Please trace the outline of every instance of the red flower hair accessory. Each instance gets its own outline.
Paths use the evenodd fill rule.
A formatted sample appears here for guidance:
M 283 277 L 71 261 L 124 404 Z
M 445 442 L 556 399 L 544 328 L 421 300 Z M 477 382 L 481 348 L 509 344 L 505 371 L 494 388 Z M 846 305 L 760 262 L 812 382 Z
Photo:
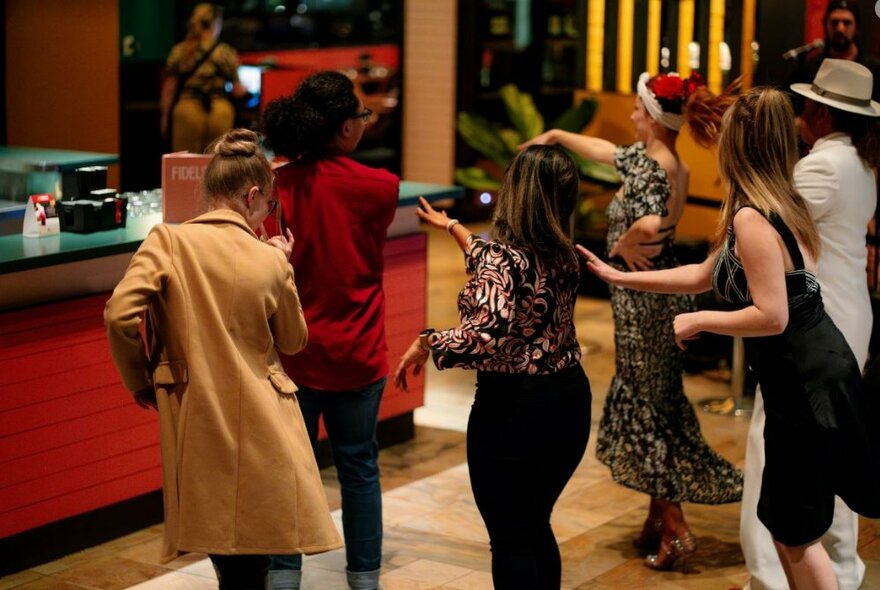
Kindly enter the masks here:
M 684 83 L 684 98 L 686 99 L 690 97 L 698 87 L 705 86 L 705 82 L 703 81 L 702 77 L 698 72 L 694 71 L 690 75 L 688 79 Z
M 685 95 L 685 81 L 681 79 L 678 75 L 664 74 L 660 74 L 651 82 L 650 89 L 658 100 L 672 101 L 681 100 Z

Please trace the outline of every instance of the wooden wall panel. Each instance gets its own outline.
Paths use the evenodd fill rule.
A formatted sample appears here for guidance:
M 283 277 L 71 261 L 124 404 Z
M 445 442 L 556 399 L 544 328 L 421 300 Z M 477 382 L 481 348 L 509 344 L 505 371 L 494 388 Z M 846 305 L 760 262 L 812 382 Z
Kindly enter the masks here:
M 6 0 L 6 77 L 7 141 L 8 145 L 92 151 L 118 154 L 120 149 L 119 94 L 119 0 Z M 107 185 L 114 187 L 119 186 L 118 166 L 110 166 Z
M 804 31 L 803 43 L 807 43 L 811 42 L 815 39 L 825 39 L 825 29 L 823 19 L 825 11 L 829 4 L 828 0 L 806 0 Z
M 421 330 L 425 328 L 427 315 L 427 236 L 422 234 L 390 240 L 386 249 L 384 288 L 386 295 L 386 339 L 388 347 L 388 362 L 392 375 L 401 357 Z M 394 385 L 390 375 L 383 397 L 380 420 L 407 413 L 424 404 L 424 372 L 418 376 L 408 378 L 409 391 L 403 392 Z
M 270 59 L 280 67 L 306 67 L 312 70 L 355 68 L 359 65 L 359 59 L 362 54 L 369 53 L 373 63 L 395 69 L 399 67 L 400 53 L 399 46 L 392 44 L 382 44 L 345 47 L 325 47 L 318 49 L 307 49 L 247 52 L 241 54 L 241 62 L 251 64 L 260 64 L 265 60 Z
M 161 485 L 157 414 L 139 409 L 121 383 L 110 358 L 103 322 L 103 310 L 108 293 L 0 314 L 0 474 L 0 538 L 159 489 Z
M 386 295 L 386 336 L 389 368 L 392 373 L 396 368 L 400 358 L 426 324 L 427 272 L 427 237 L 424 233 L 390 240 L 385 251 L 385 272 L 384 287 Z M 402 392 L 389 380 L 384 393 L 383 403 L 380 412 L 380 419 L 388 418 L 410 412 L 424 403 L 424 373 L 418 377 L 408 379 L 409 392 Z
M 112 481 L 100 482 L 67 495 L 60 495 L 43 502 L 31 504 L 17 511 L 0 513 L 0 539 L 43 524 L 57 521 L 116 503 L 132 496 L 128 495 L 131 489 L 156 490 L 161 488 L 161 470 L 156 467 L 130 474 Z
M 406 0 L 404 34 L 403 154 L 402 165 L 403 177 L 408 180 L 446 184 L 452 184 L 454 166 L 456 90 L 457 0 Z
M 99 437 L 142 427 L 146 425 L 156 428 L 156 415 L 144 410 L 132 402 L 122 407 L 92 414 L 60 423 L 43 426 L 18 433 L 4 436 L 0 442 L 0 466 L 5 466 L 20 458 L 41 456 L 57 449 L 62 449 L 94 437 Z
M 273 99 L 291 94 L 306 77 L 318 71 L 327 69 L 338 70 L 357 68 L 359 57 L 363 54 L 370 54 L 373 64 L 385 66 L 394 73 L 400 66 L 400 49 L 397 45 L 383 44 L 359 46 L 314 49 L 250 52 L 241 54 L 241 63 L 259 64 L 266 60 L 272 60 L 280 69 L 264 71 L 260 101 L 261 110 Z

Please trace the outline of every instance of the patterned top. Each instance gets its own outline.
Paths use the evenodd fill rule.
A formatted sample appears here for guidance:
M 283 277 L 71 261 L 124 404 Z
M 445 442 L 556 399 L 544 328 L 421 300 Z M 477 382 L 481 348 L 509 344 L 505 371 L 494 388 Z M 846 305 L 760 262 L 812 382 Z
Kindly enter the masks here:
M 664 218 L 667 214 L 667 202 L 671 195 L 671 190 L 666 172 L 658 162 L 646 154 L 645 144 L 640 142 L 627 146 L 618 147 L 614 154 L 614 164 L 624 181 L 619 194 L 612 200 L 607 213 L 609 217 L 609 231 L 607 241 L 608 248 L 607 255 L 611 248 L 636 220 L 649 215 L 657 215 Z M 673 227 L 663 229 L 661 233 L 669 232 L 669 238 Z
M 473 275 L 458 295 L 458 305 L 461 321 L 460 327 L 437 332 L 433 343 L 434 361 L 439 370 L 455 367 L 505 373 L 552 374 L 577 364 L 581 356 L 575 333 L 573 314 L 579 280 L 579 265 L 575 254 L 565 263 L 549 263 L 516 247 L 485 240 L 472 234 L 468 239 L 465 257 L 467 271 Z
M 186 82 L 181 97 L 199 97 L 204 94 L 226 94 L 225 85 L 227 81 L 238 82 L 237 66 L 239 62 L 237 52 L 226 43 L 219 43 L 214 49 L 210 56 Z M 193 52 L 191 42 L 184 41 L 174 46 L 167 59 L 166 68 L 168 75 L 177 76 L 188 73 L 202 57 L 211 46 L 199 47 Z
M 712 280 L 713 288 L 724 301 L 739 306 L 746 306 L 752 303 L 746 275 L 742 264 L 735 252 L 735 234 L 731 223 L 728 229 L 724 246 L 720 250 L 713 269 Z M 803 267 L 803 260 L 795 241 L 793 245 L 787 244 L 795 266 L 794 270 L 785 272 L 785 277 L 788 299 L 799 295 L 815 293 L 819 291 L 819 284 L 814 274 Z M 769 220 L 788 243 L 789 237 L 780 228 L 778 220 L 772 215 Z

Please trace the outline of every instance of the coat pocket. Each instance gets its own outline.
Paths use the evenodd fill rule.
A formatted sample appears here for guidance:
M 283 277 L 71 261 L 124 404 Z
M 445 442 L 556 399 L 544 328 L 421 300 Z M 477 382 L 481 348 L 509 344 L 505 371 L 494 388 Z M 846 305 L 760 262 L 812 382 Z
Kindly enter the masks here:
M 173 360 L 160 362 L 153 371 L 153 381 L 154 385 L 172 385 L 186 383 L 188 382 L 188 372 L 186 360 Z
M 269 380 L 278 392 L 287 395 L 291 395 L 295 394 L 298 388 L 286 373 L 282 370 L 274 368 L 270 368 L 269 373 Z

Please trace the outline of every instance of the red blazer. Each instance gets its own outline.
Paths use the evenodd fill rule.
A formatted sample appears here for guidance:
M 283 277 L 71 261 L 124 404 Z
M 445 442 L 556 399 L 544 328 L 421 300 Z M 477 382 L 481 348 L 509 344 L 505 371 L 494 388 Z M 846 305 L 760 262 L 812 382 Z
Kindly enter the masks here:
M 361 165 L 347 157 L 340 155 L 318 161 L 289 163 L 277 169 L 279 198 L 285 223 L 293 233 L 295 241 L 291 262 L 309 333 L 308 346 L 295 356 L 281 357 L 285 369 L 298 385 L 321 390 L 334 391 L 355 389 L 369 384 L 388 374 L 387 349 L 385 337 L 385 298 L 383 289 L 384 249 L 387 230 L 395 214 L 399 196 L 399 178 L 390 172 Z

